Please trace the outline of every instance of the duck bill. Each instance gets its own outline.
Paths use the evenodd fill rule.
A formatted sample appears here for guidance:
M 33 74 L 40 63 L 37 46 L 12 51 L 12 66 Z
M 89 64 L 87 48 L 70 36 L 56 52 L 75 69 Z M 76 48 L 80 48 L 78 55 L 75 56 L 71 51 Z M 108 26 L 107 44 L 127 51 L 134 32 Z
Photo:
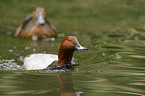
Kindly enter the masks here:
M 38 12 L 38 16 L 37 21 L 38 24 L 45 24 L 45 19 L 43 15 L 43 12 Z
M 74 49 L 77 50 L 88 50 L 88 48 L 86 48 L 80 45 L 79 43 L 75 42 L 75 44 Z

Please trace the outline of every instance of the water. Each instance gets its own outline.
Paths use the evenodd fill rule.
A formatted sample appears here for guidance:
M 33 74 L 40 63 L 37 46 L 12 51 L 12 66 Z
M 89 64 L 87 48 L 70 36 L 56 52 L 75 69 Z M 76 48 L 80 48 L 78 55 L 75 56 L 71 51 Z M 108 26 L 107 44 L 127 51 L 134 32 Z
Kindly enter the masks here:
M 145 14 L 144 16 L 145 8 L 145 0 L 111 0 L 107 1 L 97 0 L 52 0 L 43 0 L 39 1 L 33 0 L 1 0 L 0 3 L 1 7 L 0 14 L 0 70 L 0 96 L 58 96 L 145 96 L 145 28 Z M 64 35 L 73 35 L 77 37 L 81 45 L 88 48 L 88 50 L 82 51 L 77 51 L 74 53 L 75 63 L 80 64 L 74 70 L 65 72 L 65 70 L 48 70 L 28 71 L 23 68 L 23 58 L 28 55 L 36 53 L 43 53 L 58 54 L 59 47 Z M 35 6 L 42 5 L 46 8 L 48 17 L 52 24 L 58 28 L 59 34 L 61 35 L 58 39 L 52 40 L 34 41 L 30 39 L 26 39 L 16 38 L 14 36 L 16 28 L 20 25 L 26 16 L 28 14 L 32 12 Z

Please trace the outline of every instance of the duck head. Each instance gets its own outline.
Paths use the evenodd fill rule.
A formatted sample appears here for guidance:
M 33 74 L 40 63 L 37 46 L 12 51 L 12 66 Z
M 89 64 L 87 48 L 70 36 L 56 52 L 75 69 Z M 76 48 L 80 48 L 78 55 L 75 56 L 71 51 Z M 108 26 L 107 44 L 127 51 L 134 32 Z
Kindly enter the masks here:
M 86 50 L 88 49 L 84 47 L 79 44 L 79 42 L 75 36 L 66 36 L 62 41 L 60 48 L 61 51 L 67 51 L 65 52 L 69 51 L 82 50 Z
M 46 15 L 45 8 L 41 6 L 37 6 L 34 12 L 33 13 L 33 19 L 35 24 L 41 25 L 45 24 L 46 20 L 44 19 L 46 19 Z
M 59 57 L 59 59 L 56 65 L 71 64 L 72 59 L 74 51 L 77 50 L 86 50 L 88 49 L 80 45 L 76 37 L 74 36 L 68 36 L 66 37 L 62 40 L 62 41 L 59 51 L 58 59 Z

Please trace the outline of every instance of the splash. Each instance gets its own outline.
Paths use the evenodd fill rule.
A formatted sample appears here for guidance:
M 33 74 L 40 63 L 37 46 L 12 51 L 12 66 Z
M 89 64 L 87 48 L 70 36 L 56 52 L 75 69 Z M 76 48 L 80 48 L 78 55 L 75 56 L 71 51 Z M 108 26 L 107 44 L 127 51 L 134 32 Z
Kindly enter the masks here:
M 5 59 L 0 59 L 0 70 L 24 70 L 24 67 L 17 64 L 14 59 L 9 59 L 11 60 Z
M 23 67 L 25 66 L 19 65 L 18 65 L 14 59 L 0 59 L 0 70 L 27 70 Z M 54 72 L 61 72 L 72 71 L 73 70 L 78 71 L 79 69 L 80 68 L 76 66 L 80 65 L 74 62 L 78 60 L 73 58 L 72 63 L 72 68 L 70 69 L 64 69 L 66 68 L 60 69 L 53 69 L 48 67 L 48 68 L 40 70 L 31 70 L 28 72 L 33 71 L 34 73 L 34 71 L 38 72 L 36 71 L 41 72 L 51 72 L 49 73 Z M 23 61 L 23 56 L 20 56 L 18 60 L 21 61 Z M 0 58 L 2 58 L 1 56 Z

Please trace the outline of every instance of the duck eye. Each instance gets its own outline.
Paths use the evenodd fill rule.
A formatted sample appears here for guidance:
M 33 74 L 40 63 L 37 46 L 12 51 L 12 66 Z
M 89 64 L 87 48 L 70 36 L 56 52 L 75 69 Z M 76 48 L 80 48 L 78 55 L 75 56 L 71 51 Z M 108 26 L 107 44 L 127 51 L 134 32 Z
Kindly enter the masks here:
M 69 40 L 67 41 L 71 42 L 73 41 Z

